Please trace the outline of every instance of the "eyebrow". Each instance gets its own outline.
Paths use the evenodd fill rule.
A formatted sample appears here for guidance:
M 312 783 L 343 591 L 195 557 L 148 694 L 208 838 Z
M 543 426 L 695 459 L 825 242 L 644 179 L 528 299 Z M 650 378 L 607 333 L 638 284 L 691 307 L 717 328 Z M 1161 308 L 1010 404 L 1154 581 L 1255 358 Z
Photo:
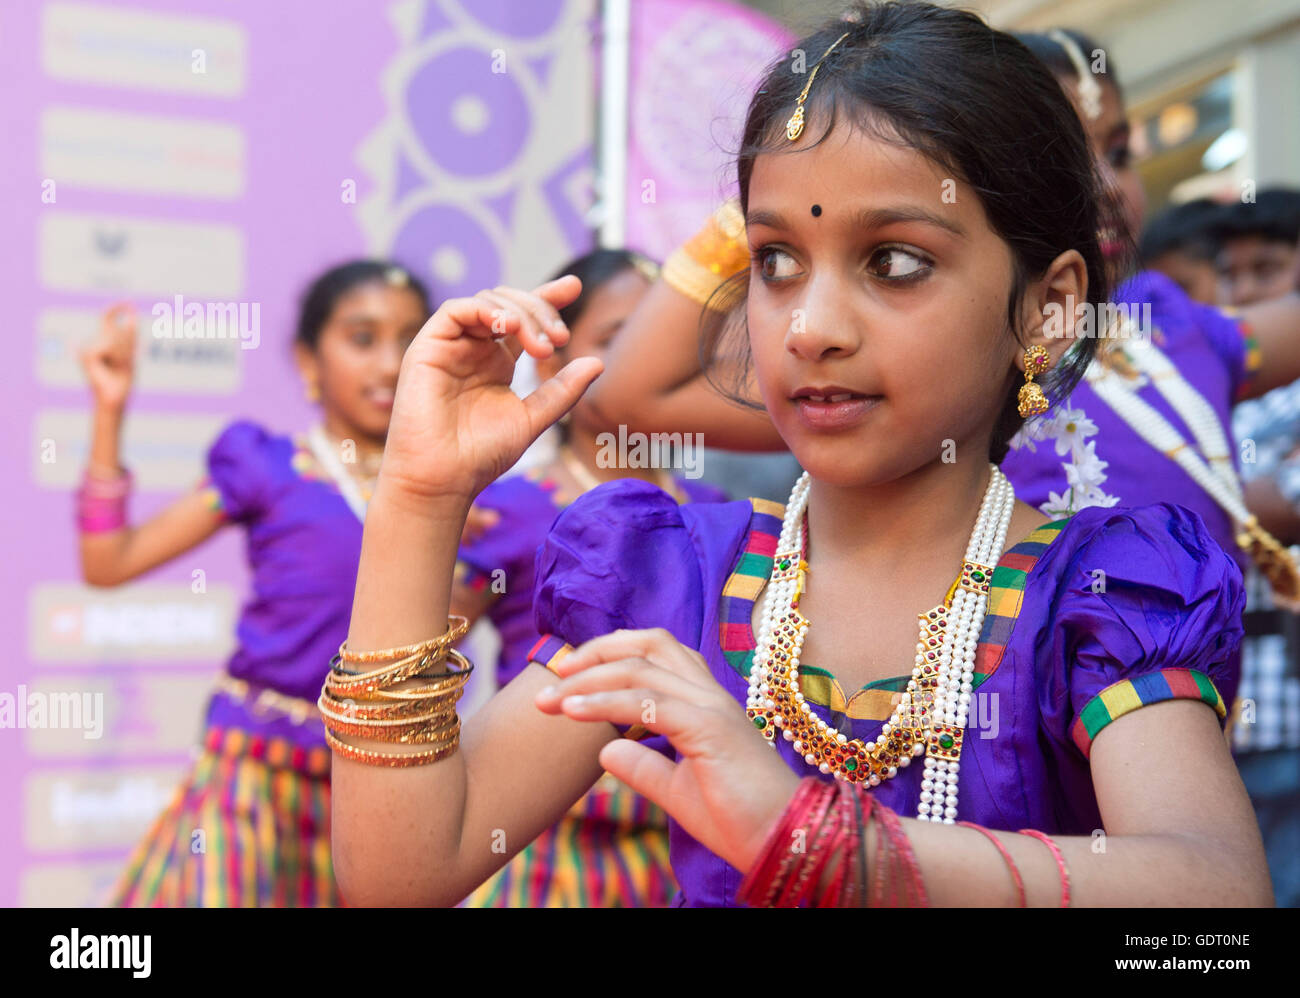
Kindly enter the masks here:
M 931 225 L 948 231 L 960 237 L 965 237 L 966 232 L 956 221 L 916 206 L 911 205 L 886 208 L 861 209 L 851 219 L 855 225 L 862 228 L 875 228 L 901 222 L 918 222 Z M 778 229 L 790 227 L 784 216 L 774 211 L 756 210 L 750 212 L 745 219 L 747 227 L 760 225 Z

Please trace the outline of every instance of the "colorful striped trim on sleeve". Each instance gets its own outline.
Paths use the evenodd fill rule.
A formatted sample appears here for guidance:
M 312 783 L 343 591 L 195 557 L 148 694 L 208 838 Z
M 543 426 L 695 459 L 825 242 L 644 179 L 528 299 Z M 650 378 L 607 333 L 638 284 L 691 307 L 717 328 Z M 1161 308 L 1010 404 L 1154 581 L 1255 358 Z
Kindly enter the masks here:
M 1027 578 L 1037 561 L 1070 521 L 1063 519 L 1039 527 L 1023 540 L 1004 553 L 992 575 L 986 613 L 977 649 L 972 686 L 976 688 L 992 676 L 1001 663 L 1014 626 L 1021 611 Z
M 537 641 L 528 654 L 528 660 L 536 663 L 554 672 L 554 666 L 566 655 L 574 649 L 560 637 L 553 635 L 544 635 Z
M 753 605 L 770 575 L 784 515 L 784 504 L 751 497 L 752 513 L 750 527 L 740 559 L 724 586 L 720 606 L 720 643 L 725 661 L 742 676 L 748 676 L 757 642 L 751 624 Z
M 528 653 L 528 660 L 540 665 L 554 673 L 554 666 L 573 650 L 572 646 L 556 635 L 543 635 Z M 623 737 L 634 740 L 642 740 L 651 733 L 643 726 L 638 724 L 627 728 L 623 733 Z
M 210 477 L 204 477 L 196 487 L 196 491 L 204 500 L 209 509 L 222 515 L 224 519 L 228 516 L 220 490 L 213 484 Z
M 1086 758 L 1090 756 L 1091 745 L 1098 733 L 1115 719 L 1141 707 L 1171 699 L 1187 699 L 1200 700 L 1213 708 L 1221 720 L 1227 716 L 1226 705 L 1209 676 L 1197 670 L 1178 668 L 1168 668 L 1113 683 L 1094 696 L 1079 713 L 1071 732 L 1074 742 Z

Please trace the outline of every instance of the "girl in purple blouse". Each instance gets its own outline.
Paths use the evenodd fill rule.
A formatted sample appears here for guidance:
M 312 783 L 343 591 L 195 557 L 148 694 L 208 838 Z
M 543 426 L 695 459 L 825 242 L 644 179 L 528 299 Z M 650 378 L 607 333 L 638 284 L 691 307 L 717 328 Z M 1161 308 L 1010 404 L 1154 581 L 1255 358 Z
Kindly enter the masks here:
M 347 897 L 366 904 L 451 904 L 500 866 L 608 771 L 667 810 L 680 906 L 737 904 L 742 877 L 769 862 L 768 840 L 809 781 L 865 781 L 876 805 L 904 816 L 867 824 L 867 840 L 905 838 L 929 902 L 939 905 L 1244 905 L 1271 901 L 1258 830 L 1222 734 L 1221 680 L 1241 633 L 1241 573 L 1196 516 L 1171 505 L 1085 510 L 1062 523 L 1015 499 L 995 467 L 1035 398 L 1028 367 L 1046 353 L 1048 387 L 1064 395 L 1096 345 L 1049 333 L 1049 304 L 1106 302 L 1109 279 L 1098 236 L 1105 193 L 1077 116 L 1055 80 L 1027 48 L 968 13 L 918 2 L 863 6 L 799 43 L 808 71 L 775 65 L 751 101 L 737 171 L 752 261 L 739 315 L 767 416 L 806 471 L 788 507 L 758 502 L 679 506 L 643 482 L 612 483 L 590 492 L 561 513 L 538 557 L 537 627 L 546 637 L 527 669 L 466 724 L 459 751 L 433 764 L 381 770 L 336 751 L 334 849 Z M 568 337 L 555 312 L 579 292 L 569 277 L 527 293 L 507 289 L 446 303 L 426 325 L 405 358 L 380 484 L 367 521 L 348 643 L 361 651 L 425 641 L 445 631 L 457 541 L 472 497 L 582 395 L 602 365 L 577 359 L 523 401 L 507 390 L 518 350 L 545 358 Z M 343 738 L 362 752 L 405 753 L 391 742 Z M 925 733 L 909 752 L 890 756 L 900 729 Z M 933 663 L 926 628 L 944 632 Z
M 119 586 L 188 551 L 225 526 L 237 524 L 245 530 L 253 588 L 238 617 L 237 645 L 209 701 L 200 755 L 174 799 L 134 852 L 108 903 L 117 906 L 334 906 L 340 903 L 329 851 L 329 756 L 316 704 L 328 660 L 347 635 L 343 622 L 353 594 L 363 518 L 387 432 L 401 357 L 430 311 L 427 292 L 404 268 L 383 261 L 356 261 L 333 268 L 315 280 L 303 299 L 295 344 L 296 358 L 311 400 L 321 403 L 322 423 L 308 434 L 282 437 L 248 421 L 231 423 L 207 454 L 208 477 L 200 487 L 141 524 L 129 525 L 124 508 L 131 478 L 120 465 L 119 435 L 132 381 L 137 322 L 129 304 L 108 310 L 99 338 L 84 351 L 83 363 L 95 397 L 92 455 L 80 499 L 83 576 L 92 586 Z M 204 831 L 204 849 L 191 849 L 194 831 Z

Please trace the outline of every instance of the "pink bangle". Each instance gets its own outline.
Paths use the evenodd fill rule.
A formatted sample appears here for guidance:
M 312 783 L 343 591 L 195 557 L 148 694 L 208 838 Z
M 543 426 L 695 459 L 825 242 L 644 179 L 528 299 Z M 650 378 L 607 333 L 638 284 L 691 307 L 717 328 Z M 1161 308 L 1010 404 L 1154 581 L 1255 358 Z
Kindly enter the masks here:
M 970 828 L 979 832 L 991 841 L 1001 854 L 1011 873 L 1016 889 L 1018 901 L 1018 907 L 1023 908 L 1027 906 L 1025 890 L 1022 878 L 1009 852 L 996 836 L 988 829 L 972 822 L 964 821 L 957 821 L 958 826 Z
M 111 479 L 100 478 L 89 473 L 84 474 L 81 483 L 81 493 L 101 497 L 114 497 L 123 496 L 129 493 L 133 484 L 133 477 L 129 471 L 125 471 Z
M 84 476 L 80 489 L 76 492 L 78 526 L 81 533 L 98 533 L 115 531 L 127 526 L 126 503 L 133 481 L 129 472 L 125 472 L 114 481 L 95 480 L 88 474 Z
M 1069 906 L 1071 894 L 1068 871 L 1062 854 L 1052 839 L 1042 832 L 1032 829 L 1021 829 L 1018 833 L 1031 836 L 1040 840 L 1047 845 L 1057 863 L 1061 878 L 1062 888 L 1062 897 L 1060 907 L 1065 908 Z

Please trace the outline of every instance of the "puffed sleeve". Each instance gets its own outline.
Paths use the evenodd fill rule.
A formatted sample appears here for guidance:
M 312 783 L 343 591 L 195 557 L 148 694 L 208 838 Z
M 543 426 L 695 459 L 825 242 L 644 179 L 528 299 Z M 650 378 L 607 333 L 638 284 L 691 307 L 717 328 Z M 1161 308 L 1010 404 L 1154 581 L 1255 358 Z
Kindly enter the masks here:
M 238 522 L 253 519 L 266 509 L 271 479 L 270 436 L 265 429 L 249 421 L 238 421 L 227 427 L 209 449 L 207 460 L 208 477 L 205 484 L 213 493 L 218 507 L 227 519 Z
M 1078 538 L 1057 575 L 1056 599 L 1042 631 L 1036 660 L 1040 706 L 1047 737 L 1064 750 L 1071 745 L 1087 758 L 1096 735 L 1115 719 L 1147 705 L 1171 699 L 1200 700 L 1213 708 L 1223 723 L 1227 710 L 1219 689 L 1235 686 L 1233 658 L 1242 636 L 1242 614 L 1245 599 L 1241 573 L 1234 560 L 1213 539 L 1197 515 L 1175 504 L 1162 503 L 1125 510 L 1091 508 L 1080 511 L 1071 525 Z
M 620 629 L 666 628 L 685 646 L 698 649 L 703 619 L 702 578 L 700 560 L 675 500 L 651 484 L 628 479 L 605 484 L 581 496 L 558 517 L 536 556 L 537 586 L 534 601 L 535 624 L 541 637 L 529 654 L 529 659 L 546 667 L 555 663 L 569 650 L 595 637 Z

